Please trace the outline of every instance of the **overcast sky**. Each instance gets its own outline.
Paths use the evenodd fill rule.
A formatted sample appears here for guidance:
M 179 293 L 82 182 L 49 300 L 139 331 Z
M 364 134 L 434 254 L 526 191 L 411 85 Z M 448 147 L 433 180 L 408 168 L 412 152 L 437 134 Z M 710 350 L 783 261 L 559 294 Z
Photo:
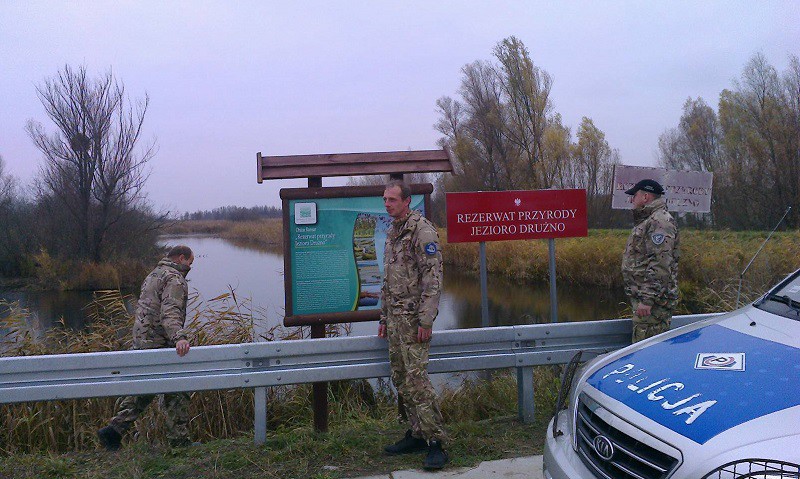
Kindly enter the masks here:
M 26 120 L 36 119 L 52 132 L 34 88 L 65 65 L 85 65 L 93 76 L 111 69 L 134 99 L 149 93 L 151 103 L 145 123 L 145 140 L 155 139 L 159 147 L 146 191 L 155 208 L 182 212 L 228 205 L 279 205 L 278 188 L 305 185 L 301 180 L 256 183 L 256 152 L 269 155 L 436 149 L 435 100 L 444 95 L 456 97 L 463 64 L 491 58 L 492 48 L 504 38 L 515 34 L 529 49 L 535 64 L 555 77 L 552 95 L 555 108 L 574 133 L 583 115 L 592 118 L 625 164 L 655 166 L 658 135 L 677 124 L 685 99 L 700 96 L 716 108 L 719 92 L 732 86 L 750 56 L 761 51 L 780 72 L 786 69 L 789 54 L 800 55 L 800 1 L 677 2 L 429 1 L 210 2 L 192 1 L 110 1 L 70 2 L 1 0 L 0 5 L 0 152 L 10 172 L 26 184 L 34 178 L 43 159 L 24 131 Z M 342 184 L 342 180 L 324 180 L 325 185 Z

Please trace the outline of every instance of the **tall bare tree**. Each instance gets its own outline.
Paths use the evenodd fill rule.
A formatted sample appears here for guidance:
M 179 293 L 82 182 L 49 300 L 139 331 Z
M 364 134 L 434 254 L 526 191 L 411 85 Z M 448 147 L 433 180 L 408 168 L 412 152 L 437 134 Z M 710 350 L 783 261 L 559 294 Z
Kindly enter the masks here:
M 690 98 L 684 103 L 683 112 L 677 128 L 668 130 L 659 137 L 659 162 L 667 168 L 700 171 L 714 171 L 718 167 L 721 160 L 721 127 L 715 111 L 701 98 L 694 99 Z
M 493 50 L 495 63 L 479 60 L 464 66 L 459 101 L 445 96 L 436 101 L 440 120 L 433 126 L 443 135 L 439 144 L 449 149 L 454 159 L 455 176 L 446 178 L 445 186 L 451 191 L 528 189 L 557 187 L 564 188 L 587 188 L 590 197 L 610 201 L 611 166 L 618 161 L 618 153 L 610 148 L 603 133 L 586 117 L 581 125 L 577 144 L 572 143 L 570 129 L 555 110 L 550 95 L 554 80 L 547 72 L 535 65 L 528 50 L 520 40 L 513 36 L 500 41 Z
M 81 66 L 75 69 L 67 65 L 55 77 L 47 79 L 35 89 L 47 115 L 57 128 L 49 135 L 38 121 L 30 120 L 27 126 L 29 136 L 44 156 L 44 164 L 41 169 L 40 197 L 47 197 L 63 207 L 74 222 L 73 226 L 78 243 L 73 253 L 93 261 L 101 261 L 108 233 L 117 225 L 125 222 L 127 216 L 140 214 L 137 210 L 143 200 L 142 190 L 148 175 L 145 166 L 155 153 L 154 142 L 139 149 L 143 125 L 149 102 L 149 96 L 132 103 L 126 94 L 124 86 L 110 71 L 95 78 L 88 78 L 86 67 Z
M 494 56 L 499 62 L 497 77 L 505 95 L 505 107 L 508 112 L 505 132 L 507 137 L 525 157 L 529 170 L 535 173 L 532 184 L 526 186 L 536 188 L 552 186 L 542 177 L 547 175 L 542 169 L 545 134 L 549 116 L 553 108 L 550 96 L 553 80 L 547 72 L 535 66 L 526 47 L 518 38 L 511 36 L 498 43 L 494 50 Z
M 517 161 L 518 156 L 513 146 L 508 140 L 504 132 L 506 121 L 502 104 L 502 90 L 494 68 L 489 62 L 476 61 L 462 67 L 463 78 L 459 92 L 463 101 L 456 101 L 449 97 L 443 97 L 437 100 L 437 108 L 442 118 L 433 126 L 444 135 L 439 144 L 448 148 L 457 159 L 455 166 L 458 175 L 449 179 L 454 190 L 496 190 L 505 189 L 517 182 L 520 177 Z

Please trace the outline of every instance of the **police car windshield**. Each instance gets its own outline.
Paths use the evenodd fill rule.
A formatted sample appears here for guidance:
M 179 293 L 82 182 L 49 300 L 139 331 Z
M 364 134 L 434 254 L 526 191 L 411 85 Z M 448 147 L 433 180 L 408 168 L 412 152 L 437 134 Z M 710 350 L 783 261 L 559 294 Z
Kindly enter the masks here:
M 787 280 L 766 295 L 759 301 L 755 305 L 761 309 L 777 314 L 794 319 L 800 318 L 800 271 L 797 271 Z

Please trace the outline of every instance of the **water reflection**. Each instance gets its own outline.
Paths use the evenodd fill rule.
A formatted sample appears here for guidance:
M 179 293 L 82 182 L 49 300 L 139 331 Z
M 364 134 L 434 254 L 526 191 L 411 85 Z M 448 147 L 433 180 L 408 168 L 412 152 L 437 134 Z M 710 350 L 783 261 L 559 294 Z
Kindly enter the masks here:
M 71 329 L 78 330 L 85 328 L 87 321 L 86 313 L 83 308 L 93 299 L 93 293 L 89 291 L 48 291 L 40 292 L 18 291 L 0 291 L 0 299 L 9 303 L 17 303 L 20 307 L 29 311 L 28 321 L 34 330 L 40 332 L 50 328 L 63 318 L 63 322 Z M 6 306 L 0 304 L 0 318 L 6 316 L 8 310 Z
M 208 300 L 233 290 L 239 301 L 246 297 L 255 311 L 254 316 L 265 318 L 257 326 L 258 332 L 282 324 L 284 311 L 283 257 L 280 251 L 259 249 L 245 244 L 235 244 L 216 237 L 201 236 L 163 237 L 162 244 L 186 244 L 195 251 L 195 261 L 188 277 L 190 289 L 197 292 L 201 299 Z M 501 277 L 489 277 L 488 283 L 490 325 L 510 325 L 550 322 L 549 286 L 545 284 L 521 285 Z M 445 267 L 444 284 L 439 315 L 434 324 L 436 330 L 481 327 L 480 284 L 477 276 L 458 272 L 452 268 Z M 51 326 L 62 317 L 70 328 L 81 329 L 86 325 L 86 316 L 83 308 L 92 298 L 92 292 L 0 292 L 0 299 L 18 301 L 33 313 L 35 327 L 40 330 Z M 616 318 L 626 314 L 622 292 L 558 284 L 558 318 L 560 322 Z M 377 333 L 377 323 L 353 323 L 350 335 L 369 335 Z
M 496 326 L 546 323 L 551 321 L 549 284 L 520 285 L 502 277 L 490 276 L 487 280 L 489 326 Z M 618 318 L 627 313 L 623 295 L 619 292 L 603 288 L 557 284 L 558 322 L 568 322 Z M 469 275 L 450 269 L 446 269 L 444 280 L 446 310 L 456 321 L 455 328 L 472 328 L 481 326 L 481 296 L 479 280 L 476 275 Z

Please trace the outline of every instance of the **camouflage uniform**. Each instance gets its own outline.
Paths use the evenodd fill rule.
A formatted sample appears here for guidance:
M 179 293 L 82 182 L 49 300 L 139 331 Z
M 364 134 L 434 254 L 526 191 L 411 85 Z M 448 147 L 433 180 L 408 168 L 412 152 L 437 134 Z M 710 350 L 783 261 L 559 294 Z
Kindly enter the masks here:
M 145 349 L 174 348 L 179 340 L 188 338 L 184 326 L 188 294 L 188 286 L 185 276 L 190 268 L 165 258 L 160 261 L 158 265 L 148 276 L 142 284 L 141 293 L 137 304 L 135 323 L 133 329 L 133 349 Z M 160 403 L 167 416 L 166 426 L 168 439 L 172 446 L 180 446 L 190 443 L 188 430 L 190 397 L 188 393 L 172 393 L 163 395 L 160 399 Z M 154 395 L 124 397 L 118 408 L 118 413 L 111 421 L 111 425 L 121 436 L 131 426 L 155 397 Z
M 679 299 L 677 278 L 679 254 L 679 237 L 677 227 L 673 218 L 667 210 L 663 196 L 634 211 L 634 227 L 627 243 L 622 262 L 622 269 L 625 291 L 631 302 L 634 311 L 632 340 L 636 342 L 668 330 L 673 311 Z M 635 312 L 640 303 L 651 306 L 651 315 L 639 318 Z
M 429 440 L 435 439 L 445 443 L 447 439 L 435 391 L 430 382 L 427 371 L 429 342 L 417 342 L 418 327 L 431 328 L 437 314 L 441 288 L 442 262 L 438 234 L 434 226 L 417 211 L 412 211 L 404 218 L 394 220 L 387 234 L 384 256 L 384 279 L 382 287 L 382 302 L 381 323 L 386 324 L 392 380 L 404 405 L 406 416 L 410 423 L 413 437 Z

